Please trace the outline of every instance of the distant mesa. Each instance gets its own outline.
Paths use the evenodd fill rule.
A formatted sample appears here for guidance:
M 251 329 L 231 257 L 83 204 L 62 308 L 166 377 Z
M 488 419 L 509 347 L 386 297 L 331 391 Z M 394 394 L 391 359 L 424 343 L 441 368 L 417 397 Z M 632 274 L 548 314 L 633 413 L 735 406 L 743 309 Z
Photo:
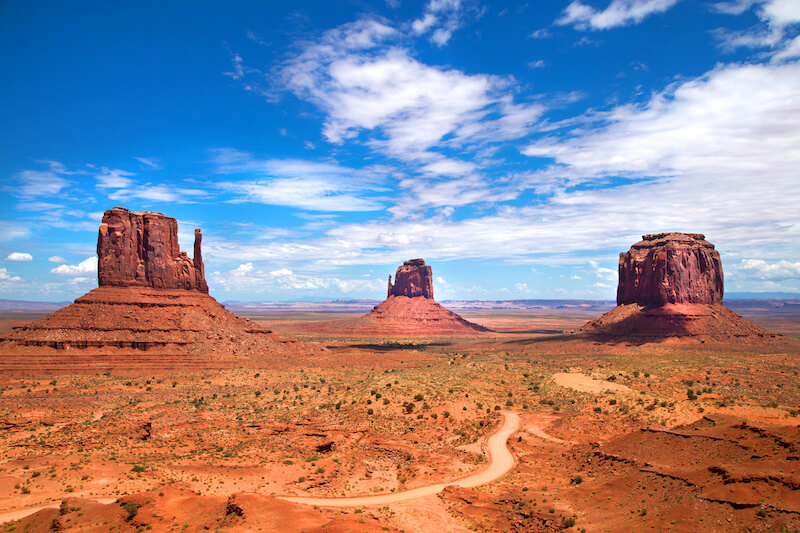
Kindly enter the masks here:
M 620 254 L 617 307 L 579 329 L 577 333 L 596 337 L 625 340 L 640 340 L 689 339 L 722 341 L 746 338 L 756 339 L 775 336 L 729 309 L 723 305 L 723 273 L 719 254 L 703 234 L 670 232 L 646 235 L 627 252 Z
M 98 288 L 77 299 L 74 303 L 32 323 L 15 328 L 0 340 L 0 371 L 21 373 L 38 372 L 136 371 L 178 368 L 223 368 L 260 361 L 274 363 L 297 352 L 310 354 L 319 348 L 278 337 L 255 323 L 232 314 L 208 294 L 201 251 L 201 232 L 195 230 L 194 258 L 179 250 L 176 220 L 159 213 L 130 211 L 120 206 L 105 212 L 98 234 Z
M 432 274 L 431 266 L 425 265 L 424 259 L 419 258 L 406 261 L 397 270 L 395 276 L 395 283 L 392 285 L 391 274 L 389 277 L 387 298 L 393 296 L 405 296 L 411 298 L 420 296 L 432 300 L 434 299 L 433 293 Z
M 433 299 L 432 271 L 430 266 L 426 265 L 423 259 L 412 259 L 403 263 L 396 271 L 394 285 L 389 277 L 387 298 L 362 318 L 362 329 L 369 329 L 388 334 L 419 335 L 445 335 L 472 334 L 490 331 L 486 328 L 468 321 L 437 303 Z

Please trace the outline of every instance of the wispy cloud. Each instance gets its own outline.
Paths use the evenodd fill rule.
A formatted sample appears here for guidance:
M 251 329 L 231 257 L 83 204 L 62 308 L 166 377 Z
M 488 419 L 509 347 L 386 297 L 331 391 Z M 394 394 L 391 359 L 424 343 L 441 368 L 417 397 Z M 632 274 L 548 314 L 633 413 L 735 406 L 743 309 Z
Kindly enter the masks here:
M 463 22 L 463 8 L 461 0 L 431 0 L 427 3 L 423 15 L 412 23 L 412 29 L 415 34 L 421 35 L 430 33 L 430 40 L 436 45 L 441 47 L 447 44 L 450 40 L 454 32 L 462 26 Z
M 400 36 L 397 30 L 379 21 L 364 19 L 326 32 L 318 42 L 308 45 L 302 53 L 284 65 L 282 75 L 287 87 L 300 97 L 311 101 L 327 114 L 322 133 L 333 144 L 367 135 L 366 143 L 378 150 L 405 161 L 426 161 L 436 156 L 428 150 L 440 146 L 462 146 L 470 142 L 488 143 L 517 138 L 526 134 L 545 109 L 540 104 L 515 104 L 505 91 L 509 85 L 509 79 L 486 75 L 469 75 L 457 70 L 427 65 L 412 57 L 408 51 L 390 43 Z
M 22 281 L 22 278 L 18 276 L 9 273 L 6 268 L 0 268 L 0 281 L 6 281 L 15 282 Z
M 96 176 L 97 186 L 103 188 L 114 188 L 119 189 L 131 187 L 134 182 L 129 178 L 135 175 L 134 173 L 119 169 L 110 169 L 103 166 L 101 170 Z
M 614 0 L 604 9 L 600 10 L 578 0 L 570 3 L 555 22 L 559 25 L 571 25 L 579 29 L 605 30 L 617 27 L 640 23 L 644 19 L 652 15 L 664 12 L 673 7 L 680 0 Z
M 753 8 L 761 22 L 755 26 L 742 30 L 731 30 L 724 28 L 718 28 L 712 31 L 720 46 L 724 51 L 732 52 L 740 48 L 771 48 L 775 50 L 775 60 L 783 60 L 788 58 L 800 56 L 800 42 L 786 29 L 800 23 L 800 3 L 796 0 L 740 0 L 729 2 L 721 2 L 712 5 L 712 9 L 724 14 L 739 15 Z
M 135 160 L 148 169 L 157 170 L 161 169 L 161 167 L 157 160 L 153 158 L 138 157 L 134 156 Z
M 380 184 L 385 178 L 381 173 L 368 170 L 356 170 L 333 163 L 315 162 L 302 160 L 258 159 L 251 154 L 230 149 L 215 150 L 212 161 L 220 174 L 243 174 L 247 177 L 233 181 L 218 182 L 218 187 L 235 194 L 238 201 L 244 200 L 273 205 L 280 205 L 315 211 L 373 211 L 383 209 L 385 205 L 376 194 L 383 192 Z

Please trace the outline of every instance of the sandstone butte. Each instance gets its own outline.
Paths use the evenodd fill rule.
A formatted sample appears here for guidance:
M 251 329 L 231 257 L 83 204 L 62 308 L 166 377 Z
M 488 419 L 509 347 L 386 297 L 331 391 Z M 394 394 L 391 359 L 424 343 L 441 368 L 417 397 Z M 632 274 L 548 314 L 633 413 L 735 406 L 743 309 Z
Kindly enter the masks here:
M 473 335 L 477 332 L 486 332 L 488 329 L 468 321 L 433 300 L 433 280 L 431 267 L 425 264 L 424 259 L 412 259 L 403 263 L 396 271 L 394 285 L 389 275 L 387 298 L 361 318 L 361 329 L 387 334 L 422 335 Z
M 200 230 L 195 231 L 194 255 L 192 259 L 179 249 L 176 220 L 159 213 L 130 211 L 120 206 L 105 212 L 98 234 L 98 287 L 78 299 L 72 304 L 30 324 L 17 327 L 0 339 L 0 371 L 20 373 L 57 372 L 136 371 L 178 368 L 222 368 L 260 363 L 276 364 L 301 350 L 310 356 L 320 348 L 279 337 L 251 321 L 234 315 L 208 294 L 202 259 Z
M 615 308 L 580 328 L 577 333 L 595 337 L 625 340 L 673 340 L 723 341 L 748 339 L 762 339 L 775 336 L 737 314 L 723 305 L 723 272 L 719 254 L 703 234 L 670 232 L 646 235 L 628 251 L 620 254 L 617 304 Z

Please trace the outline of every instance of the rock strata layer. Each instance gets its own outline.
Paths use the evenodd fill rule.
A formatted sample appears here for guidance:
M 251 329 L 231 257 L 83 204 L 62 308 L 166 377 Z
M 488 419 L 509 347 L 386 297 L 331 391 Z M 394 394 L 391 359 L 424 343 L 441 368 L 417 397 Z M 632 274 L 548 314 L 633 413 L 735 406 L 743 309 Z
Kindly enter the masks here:
M 175 289 L 196 290 L 207 293 L 208 287 L 205 279 L 201 250 L 202 235 L 199 229 L 195 229 L 194 259 L 190 259 L 187 254 L 179 249 L 177 233 L 177 221 L 160 213 L 148 212 L 132 212 L 122 207 L 116 207 L 105 212 L 99 229 L 97 246 L 98 262 L 98 281 L 100 286 L 132 286 L 162 289 Z
M 396 270 L 394 285 L 389 275 L 389 279 L 387 298 L 391 296 L 405 296 L 410 298 L 421 297 L 433 300 L 434 298 L 433 294 L 432 273 L 431 266 L 425 265 L 424 258 L 408 260 Z
M 306 358 L 324 350 L 316 346 L 278 337 L 254 322 L 231 313 L 209 295 L 203 272 L 200 229 L 195 231 L 194 259 L 178 249 L 176 220 L 159 213 L 136 213 L 117 206 L 105 213 L 98 235 L 99 286 L 70 305 L 32 323 L 17 327 L 0 338 L 0 373 L 82 372 L 113 371 L 136 372 L 177 368 L 205 369 L 268 363 L 274 365 L 287 358 L 302 354 Z
M 719 254 L 711 243 L 701 234 L 673 233 L 643 235 L 643 240 L 633 245 L 629 251 L 619 255 L 619 281 L 617 295 L 617 305 L 634 304 L 658 306 L 681 303 L 716 304 L 723 301 L 723 274 Z

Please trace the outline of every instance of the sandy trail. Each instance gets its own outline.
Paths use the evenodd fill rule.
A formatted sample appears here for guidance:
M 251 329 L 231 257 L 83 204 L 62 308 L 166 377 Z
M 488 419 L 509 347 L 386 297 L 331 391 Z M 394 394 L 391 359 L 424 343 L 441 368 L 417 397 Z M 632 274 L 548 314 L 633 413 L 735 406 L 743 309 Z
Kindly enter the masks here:
M 7 522 L 24 518 L 41 510 L 53 508 L 54 509 L 59 509 L 61 502 L 59 502 L 41 506 L 13 511 L 0 513 L 0 524 Z M 118 498 L 98 498 L 93 501 L 104 504 L 114 503 Z
M 288 501 L 311 505 L 331 507 L 349 507 L 383 505 L 411 500 L 439 493 L 447 486 L 468 487 L 475 487 L 498 479 L 510 471 L 515 466 L 515 459 L 507 444 L 508 438 L 521 428 L 522 420 L 518 414 L 510 412 L 501 412 L 503 419 L 502 426 L 487 440 L 488 465 L 483 469 L 473 474 L 455 481 L 425 486 L 400 492 L 375 495 L 368 495 L 348 497 L 331 497 L 333 498 L 282 496 L 278 498 Z
M 563 387 L 572 389 L 580 392 L 601 393 L 608 391 L 615 392 L 634 392 L 630 388 L 624 385 L 602 380 L 598 380 L 581 373 L 557 373 L 552 376 L 556 384 Z

